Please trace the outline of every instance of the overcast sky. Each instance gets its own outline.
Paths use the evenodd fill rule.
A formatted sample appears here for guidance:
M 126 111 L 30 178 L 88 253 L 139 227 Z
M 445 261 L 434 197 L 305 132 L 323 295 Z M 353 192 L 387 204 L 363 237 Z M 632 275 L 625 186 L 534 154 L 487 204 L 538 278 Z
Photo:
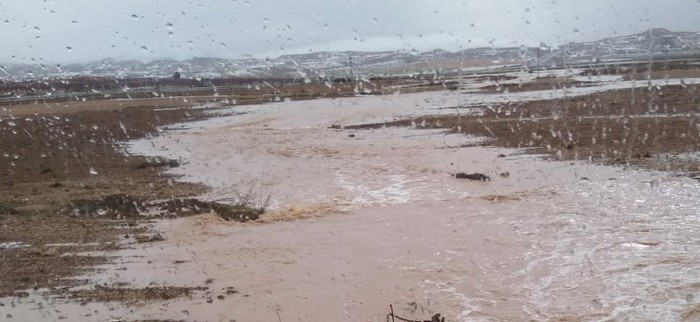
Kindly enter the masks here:
M 609 36 L 631 34 L 654 27 L 661 27 L 677 31 L 700 31 L 700 0 L 555 0 L 307 0 L 35 0 L 0 0 L 0 63 L 24 63 L 32 60 L 59 63 L 77 62 L 107 58 L 151 60 L 162 58 L 184 59 L 196 56 L 226 57 L 235 58 L 250 55 L 261 57 L 326 50 L 426 50 L 441 48 L 452 51 L 476 46 L 504 46 L 535 45 L 542 41 L 551 44 L 599 39 Z

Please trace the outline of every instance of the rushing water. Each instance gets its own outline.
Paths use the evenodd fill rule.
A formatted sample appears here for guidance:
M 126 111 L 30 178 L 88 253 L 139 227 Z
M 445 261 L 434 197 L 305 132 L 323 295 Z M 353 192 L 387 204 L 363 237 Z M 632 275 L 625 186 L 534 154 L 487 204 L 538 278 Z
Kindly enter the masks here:
M 428 113 L 462 99 L 440 94 L 425 93 L 387 98 L 354 98 L 273 104 L 249 109 L 253 113 L 189 124 L 187 130 L 169 131 L 158 137 L 130 144 L 130 152 L 183 159 L 182 166 L 172 170 L 184 180 L 209 184 L 215 191 L 202 198 L 217 199 L 248 188 L 273 198 L 272 219 L 262 224 L 230 224 L 209 215 L 159 222 L 155 228 L 161 230 L 167 240 L 120 251 L 118 263 L 88 277 L 102 283 L 126 282 L 135 287 L 155 284 L 201 286 L 208 280 L 214 293 L 232 286 L 242 293 L 209 303 L 202 298 L 170 300 L 164 303 L 126 307 L 120 304 L 91 304 L 84 306 L 58 301 L 52 308 L 88 319 L 127 317 L 238 321 L 385 321 L 391 303 L 399 315 L 417 320 L 440 312 L 450 321 L 671 321 L 700 319 L 700 248 L 698 183 L 666 173 L 638 171 L 568 162 L 548 162 L 519 151 L 474 146 L 485 139 L 430 130 L 391 128 L 357 131 L 329 129 L 332 124 L 352 124 L 390 119 L 397 115 Z M 448 174 L 455 172 L 483 172 L 493 179 L 488 182 L 457 181 Z M 15 311 L 16 318 L 41 317 L 47 309 Z M 23 307 L 32 307 L 37 299 L 29 298 Z

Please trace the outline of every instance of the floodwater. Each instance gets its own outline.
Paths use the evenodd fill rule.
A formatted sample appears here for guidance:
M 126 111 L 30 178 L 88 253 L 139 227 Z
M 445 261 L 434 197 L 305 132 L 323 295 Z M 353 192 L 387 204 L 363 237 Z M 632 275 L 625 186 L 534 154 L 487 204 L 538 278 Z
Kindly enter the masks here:
M 163 319 L 213 321 L 386 321 L 390 303 L 399 316 L 415 320 L 441 313 L 449 321 L 700 321 L 700 190 L 696 181 L 667 173 L 636 171 L 572 162 L 549 162 L 521 151 L 478 146 L 487 139 L 414 128 L 383 128 L 371 130 L 330 129 L 331 124 L 348 125 L 391 120 L 406 115 L 432 114 L 468 101 L 483 103 L 538 95 L 531 93 L 479 95 L 452 93 L 425 93 L 395 96 L 334 99 L 231 108 L 229 112 L 246 113 L 182 125 L 157 137 L 130 143 L 129 152 L 182 159 L 182 166 L 171 170 L 183 180 L 208 184 L 214 188 L 204 199 L 225 200 L 245 191 L 272 198 L 271 213 L 265 223 L 235 224 L 207 215 L 158 222 L 154 228 L 162 231 L 166 241 L 140 245 L 118 252 L 119 261 L 85 277 L 107 285 L 124 282 L 136 288 L 152 285 L 210 286 L 212 303 L 199 296 L 160 303 L 132 305 L 91 303 L 86 305 L 32 297 L 17 302 L 16 320 L 65 317 L 82 320 L 129 319 Z M 455 172 L 483 172 L 493 179 L 485 182 L 461 181 L 449 176 Z M 240 292 L 215 298 L 231 286 Z

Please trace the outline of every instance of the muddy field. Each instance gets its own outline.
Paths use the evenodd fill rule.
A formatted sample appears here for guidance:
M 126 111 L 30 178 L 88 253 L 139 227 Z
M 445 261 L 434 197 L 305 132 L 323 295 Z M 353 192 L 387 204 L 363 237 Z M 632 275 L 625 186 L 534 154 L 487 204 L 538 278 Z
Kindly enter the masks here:
M 215 117 L 229 117 L 236 106 L 214 96 L 187 99 L 144 99 L 77 102 L 55 108 L 38 105 L 17 105 L 5 108 L 2 113 L 14 115 L 0 119 L 0 297 L 22 299 L 33 289 L 81 303 L 100 302 L 147 303 L 181 298 L 211 304 L 237 295 L 237 285 L 220 285 L 213 278 L 201 279 L 193 286 L 174 286 L 164 283 L 137 287 L 123 282 L 96 286 L 75 278 L 120 260 L 109 255 L 138 244 L 151 253 L 159 253 L 153 242 L 166 242 L 172 237 L 176 246 L 188 242 L 187 233 L 161 236 L 152 224 L 163 224 L 162 217 L 186 217 L 214 211 L 220 214 L 232 209 L 193 199 L 213 188 L 171 174 L 189 161 L 175 158 L 126 155 L 123 141 L 156 138 L 179 130 L 162 131 L 174 123 L 202 121 Z M 333 169 L 365 171 L 363 162 L 399 153 L 393 149 L 414 149 L 410 142 L 401 147 L 361 145 L 366 138 L 382 138 L 381 129 L 400 127 L 430 130 L 443 129 L 481 139 L 444 147 L 447 151 L 486 146 L 543 154 L 552 160 L 578 160 L 643 169 L 673 171 L 687 177 L 700 174 L 700 158 L 692 155 L 700 150 L 700 85 L 679 85 L 617 90 L 561 99 L 472 106 L 467 114 L 405 117 L 389 122 L 336 126 L 336 120 L 324 125 L 324 115 L 280 117 L 276 128 L 259 129 L 266 116 L 241 123 L 247 126 L 227 128 L 252 150 L 261 147 L 259 134 L 270 147 L 264 150 L 287 163 L 300 159 L 306 163 L 320 157 L 322 165 L 341 161 Z M 498 186 L 511 175 L 507 169 L 484 167 L 492 178 L 469 188 L 472 196 L 507 213 L 512 202 L 555 193 L 523 190 L 520 182 Z M 357 185 L 374 199 L 362 206 L 377 210 L 382 196 L 399 204 L 408 202 L 399 190 L 407 183 L 393 177 L 390 187 L 374 190 L 370 186 L 383 183 L 379 179 L 365 178 Z M 333 203 L 290 206 L 288 213 L 276 211 L 262 222 L 290 222 L 317 212 L 334 213 L 355 198 Z M 524 91 L 568 87 L 572 83 L 556 78 L 539 78 L 527 85 L 506 85 Z M 454 182 L 451 164 L 440 171 L 410 163 L 404 171 Z M 294 265 L 291 255 L 262 247 L 282 259 L 268 258 L 260 264 L 243 265 L 241 271 L 263 269 L 265 261 L 282 261 L 282 265 Z M 255 240 L 255 234 L 237 226 L 224 226 L 220 235 L 236 238 Z M 427 82 L 402 88 L 403 93 L 447 89 L 447 85 Z M 367 229 L 378 229 L 373 220 L 381 217 L 387 227 L 404 218 L 390 214 L 391 222 L 378 213 L 362 219 Z M 198 260 L 178 259 L 168 262 L 168 274 L 189 268 Z M 282 234 L 289 244 L 298 242 L 298 237 L 277 225 L 259 229 Z M 205 230 L 209 217 L 186 218 L 184 226 Z M 251 94 L 246 103 L 270 102 L 280 93 Z M 417 313 L 409 307 L 401 310 L 426 317 L 440 311 L 440 306 Z M 345 84 L 338 97 L 354 95 L 357 85 Z M 255 313 L 280 314 L 279 307 L 254 308 Z M 296 170 L 306 179 L 318 174 L 301 165 Z M 352 218 L 345 217 L 329 224 L 335 232 Z M 476 241 L 485 249 L 497 249 L 488 238 Z M 374 175 L 380 177 L 393 170 L 383 163 Z M 296 117 L 312 125 L 292 124 L 300 129 L 289 130 L 288 126 Z M 479 81 L 513 81 L 512 77 L 496 76 Z M 429 226 L 431 221 L 414 213 L 411 219 Z M 310 137 L 322 142 L 319 146 L 301 144 Z M 504 92 L 507 87 L 485 88 L 485 93 Z M 431 246 L 413 241 L 415 249 L 432 250 Z M 193 104 L 219 103 L 206 108 L 187 108 Z M 655 247 L 659 243 L 642 240 L 643 247 Z M 351 178 L 341 175 L 337 182 L 346 185 Z M 296 178 L 294 173 L 284 175 L 269 180 Z M 156 209 L 155 216 L 147 218 L 140 214 Z M 391 250 L 370 250 L 384 257 Z M 413 133 L 399 132 L 402 139 L 414 137 Z M 244 214 L 256 218 L 262 214 L 253 210 Z M 430 144 L 443 140 L 430 133 Z M 421 210 L 429 214 L 432 208 L 420 203 Z M 232 133 L 213 132 L 230 140 Z M 424 97 L 440 96 L 447 91 L 439 91 Z M 506 159 L 508 152 L 499 153 L 496 159 Z M 436 189 L 426 184 L 424 195 Z M 518 316 L 512 309 L 503 318 Z M 358 165 L 344 165 L 349 160 L 359 161 Z M 318 240 L 328 241 L 324 230 Z M 203 233 L 194 237 L 210 241 Z M 461 186 L 450 186 L 448 195 Z M 312 184 L 328 180 L 320 176 Z M 205 171 L 212 171 L 209 165 L 201 165 Z M 291 194 L 290 200 L 305 197 Z M 400 213 L 412 211 L 398 207 Z M 296 185 L 292 190 L 305 191 Z M 0 308 L 11 303 L 0 302 Z M 260 256 L 252 249 L 253 258 Z M 383 302 L 372 307 L 386 306 Z M 367 235 L 365 241 L 376 237 Z
M 113 216 L 96 214 L 99 204 L 88 211 L 80 211 L 80 205 L 88 205 L 85 201 L 93 200 L 97 202 L 112 196 L 126 195 L 145 200 L 157 200 L 191 196 L 204 191 L 205 187 L 180 183 L 160 173 L 161 168 L 177 165 L 123 154 L 119 143 L 126 140 L 156 134 L 156 127 L 176 122 L 201 118 L 196 110 L 155 110 L 151 108 L 126 108 L 106 111 L 83 111 L 75 113 L 46 114 L 4 119 L 0 122 L 0 205 L 4 209 L 0 215 L 0 245 L 4 245 L 1 250 L 0 274 L 3 278 L 0 284 L 0 295 L 5 296 L 25 289 L 66 286 L 76 284 L 66 279 L 93 265 L 106 262 L 108 258 L 77 255 L 81 251 L 114 249 L 130 241 L 125 236 L 142 234 L 146 230 L 137 225 L 144 219 L 125 215 Z M 112 201 L 118 205 L 106 205 L 105 209 L 117 207 L 126 201 Z
M 133 84 L 135 89 L 128 89 L 128 83 L 135 80 L 123 80 L 124 90 L 118 87 L 105 89 L 103 82 L 114 82 L 116 79 L 88 79 L 78 78 L 70 80 L 81 85 L 74 88 L 64 88 L 64 83 L 52 84 L 42 82 L 6 83 L 0 87 L 0 116 L 15 115 L 26 115 L 36 113 L 56 113 L 62 111 L 73 111 L 101 109 L 105 110 L 126 107 L 151 107 L 156 106 L 165 108 L 184 107 L 202 103 L 219 102 L 235 105 L 258 104 L 288 100 L 303 100 L 360 95 L 380 95 L 398 92 L 409 93 L 444 89 L 454 84 L 454 80 L 437 80 L 435 75 L 426 74 L 413 77 L 367 78 L 352 80 L 348 79 L 318 80 L 311 82 L 300 80 L 248 80 L 240 80 L 234 85 L 227 83 L 215 85 L 216 81 L 199 81 L 189 80 L 181 85 L 162 86 L 154 84 Z M 105 101 L 119 100 L 122 104 L 105 103 Z
M 154 210 L 161 216 L 180 216 L 215 211 L 227 219 L 245 221 L 258 216 L 260 212 L 254 208 L 237 209 L 187 198 L 205 193 L 209 188 L 202 185 L 178 182 L 176 177 L 162 174 L 164 170 L 179 166 L 177 160 L 126 155 L 122 142 L 158 135 L 160 128 L 171 124 L 206 119 L 205 109 L 188 107 L 214 103 L 225 106 L 233 103 L 228 97 L 199 96 L 182 98 L 138 98 L 127 100 L 97 100 L 2 106 L 0 113 L 0 166 L 0 276 L 4 276 L 0 288 L 0 297 L 16 294 L 25 290 L 74 286 L 82 282 L 70 278 L 87 270 L 94 265 L 108 263 L 110 258 L 78 255 L 85 251 L 111 250 L 137 243 L 159 241 L 143 225 L 153 219 L 140 216 L 142 212 Z M 269 102 L 282 95 L 289 98 L 291 94 L 252 89 L 243 96 L 236 96 L 237 103 L 245 104 Z M 332 95 L 353 95 L 358 84 L 337 84 L 331 92 L 325 85 L 303 87 L 301 93 Z M 301 98 L 294 93 L 294 100 Z M 418 91 L 434 89 L 430 87 Z

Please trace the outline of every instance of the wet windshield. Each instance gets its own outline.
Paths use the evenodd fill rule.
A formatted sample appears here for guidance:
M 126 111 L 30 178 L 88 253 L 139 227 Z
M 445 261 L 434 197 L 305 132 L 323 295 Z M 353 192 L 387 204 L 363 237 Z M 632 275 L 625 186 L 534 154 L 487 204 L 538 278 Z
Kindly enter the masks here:
M 700 75 L 700 2 L 693 0 L 653 1 L 418 1 L 218 0 L 36 1 L 0 0 L 0 320 L 15 321 L 594 321 L 700 321 L 700 313 Z

